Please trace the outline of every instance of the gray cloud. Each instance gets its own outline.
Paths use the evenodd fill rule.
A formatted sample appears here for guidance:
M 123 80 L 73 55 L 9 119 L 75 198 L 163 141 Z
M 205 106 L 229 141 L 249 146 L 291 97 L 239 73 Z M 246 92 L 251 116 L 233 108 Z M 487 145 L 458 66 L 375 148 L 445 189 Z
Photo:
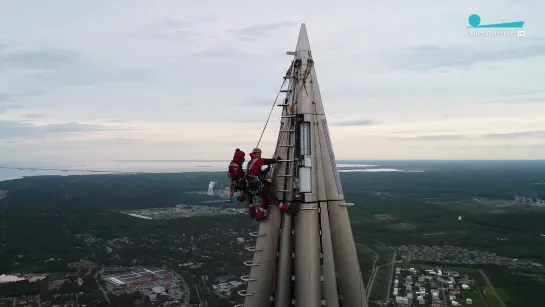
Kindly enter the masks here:
M 367 126 L 383 124 L 381 122 L 377 122 L 369 119 L 364 119 L 362 120 L 358 120 L 346 121 L 337 123 L 333 123 L 332 125 L 337 126 Z
M 140 68 L 132 68 L 120 67 L 113 63 L 109 63 L 89 57 L 82 53 L 72 50 L 64 49 L 42 48 L 21 48 L 13 45 L 11 48 L 0 50 L 0 70 L 5 71 L 18 71 L 26 76 L 30 80 L 36 81 L 60 83 L 64 85 L 88 85 L 100 83 L 117 82 L 131 82 L 147 80 L 150 76 L 150 71 Z M 32 92 L 32 96 L 44 93 L 44 89 Z M 13 94 L 9 96 L 24 96 L 21 94 Z
M 44 116 L 44 114 L 36 113 L 28 113 L 23 115 L 26 116 L 26 117 L 35 119 L 36 118 L 43 118 Z
M 42 70 L 61 69 L 66 66 L 71 66 L 79 60 L 76 52 L 69 50 L 43 49 L 34 50 L 28 49 L 26 50 L 17 50 L 0 53 L 0 67 L 4 69 L 15 68 L 21 68 L 25 69 L 31 67 L 38 70 Z
M 26 89 L 28 90 L 18 91 L 14 91 L 10 93 L 3 92 L 0 92 L 0 104 L 7 102 L 18 100 L 20 100 L 20 98 L 37 96 L 42 94 L 46 92 L 47 91 L 35 89 Z M 1 70 L 1 66 L 0 64 L 0 68 Z
M 133 144 L 139 142 L 144 142 L 147 140 L 138 138 L 134 138 L 118 137 L 120 138 L 116 138 L 112 141 L 117 145 L 122 144 Z
M 468 138 L 468 136 L 466 135 L 424 135 L 426 136 L 411 137 L 405 139 L 414 139 L 428 141 L 447 140 L 456 140 Z M 406 138 L 401 137 L 399 137 L 404 139 Z
M 469 139 L 471 138 L 476 139 L 502 139 L 525 138 L 545 138 L 545 131 L 526 131 L 520 132 L 502 133 L 498 133 L 484 134 L 475 136 L 459 134 L 455 134 L 451 135 L 447 134 L 443 135 L 427 135 L 412 137 L 390 137 L 388 138 L 397 139 L 417 140 L 432 141 L 452 140 Z
M 0 105 L 0 113 L 4 113 L 10 110 L 15 109 L 20 109 L 23 107 L 19 105 Z
M 485 104 L 503 104 L 512 105 L 532 103 L 545 103 L 545 91 L 529 91 L 524 93 L 519 93 L 507 95 L 505 97 L 493 100 L 482 102 Z
M 510 144 L 485 145 L 480 144 L 478 145 L 455 145 L 451 144 L 446 146 L 438 146 L 440 147 L 449 149 L 450 148 L 455 148 L 462 149 L 473 150 L 477 148 L 486 149 L 516 149 L 521 150 L 521 149 L 525 150 L 534 149 L 545 149 L 545 143 L 540 143 L 536 144 L 518 144 L 514 145 Z
M 126 123 L 126 121 L 122 120 L 106 120 L 101 122 L 105 123 Z
M 256 116 L 248 116 L 242 117 L 237 119 L 238 122 L 243 123 L 264 124 L 262 125 L 264 125 L 268 116 L 264 115 L 264 118 L 256 118 Z M 259 117 L 261 117 L 260 115 Z
M 139 29 L 128 35 L 130 37 L 143 40 L 154 40 L 172 43 L 182 43 L 186 44 L 195 42 L 193 38 L 199 35 L 201 33 L 194 28 L 194 23 L 173 18 L 168 18 L 153 23 L 150 27 Z
M 82 124 L 76 122 L 72 122 L 57 124 L 37 125 L 23 121 L 14 121 L 0 120 L 0 138 L 4 139 L 17 138 L 38 138 L 61 134 L 74 133 L 81 133 L 98 132 L 128 130 L 136 130 L 137 128 L 98 125 Z
M 242 60 L 240 61 L 246 60 L 251 57 L 256 57 L 260 55 L 255 54 L 251 54 L 251 53 L 236 49 L 235 47 L 230 47 L 226 46 L 222 48 L 205 49 L 199 51 L 191 52 L 189 55 L 196 58 L 209 59 L 214 59 L 237 60 Z
M 507 138 L 545 138 L 545 131 L 526 131 L 522 132 L 502 133 L 489 134 L 483 135 L 483 137 L 488 138 L 500 139 Z
M 139 1 L 111 1 L 101 7 L 85 2 L 71 3 L 69 28 L 63 11 L 49 9 L 51 5 L 42 1 L 30 7 L 19 1 L 12 1 L 2 9 L 0 21 L 0 105 L 20 105 L 25 108 L 1 115 L 3 120 L 21 120 L 9 130 L 18 135 L 6 141 L 22 141 L 18 144 L 5 144 L 1 155 L 3 160 L 56 161 L 77 160 L 82 163 L 98 159 L 183 159 L 200 158 L 222 159 L 236 147 L 252 148 L 258 139 L 283 76 L 291 61 L 285 52 L 295 47 L 301 16 L 297 12 L 304 12 L 322 95 L 337 155 L 341 158 L 366 159 L 377 158 L 506 158 L 543 157 L 545 151 L 537 150 L 437 150 L 438 144 L 446 146 L 543 143 L 544 139 L 533 136 L 479 136 L 474 134 L 545 130 L 539 116 L 545 112 L 545 103 L 515 104 L 504 99 L 537 100 L 538 94 L 524 93 L 512 97 L 508 90 L 543 89 L 539 81 L 544 79 L 545 63 L 540 56 L 545 40 L 539 40 L 545 19 L 540 18 L 537 1 L 518 6 L 507 0 L 484 0 L 510 12 L 525 12 L 529 35 L 525 38 L 466 38 L 467 4 L 455 2 L 448 8 L 411 3 L 377 2 L 370 11 L 366 3 L 353 1 L 350 6 L 331 5 L 322 0 L 310 9 L 306 2 L 255 3 L 198 1 L 189 3 L 172 0 L 161 6 Z M 277 139 L 281 108 L 275 108 L 262 142 L 264 150 L 270 151 Z M 146 127 L 146 132 L 76 132 L 93 128 L 102 131 L 110 126 Z M 99 127 L 63 127 L 73 132 L 57 132 L 59 127 L 41 127 L 61 122 L 92 123 Z M 355 146 L 352 140 L 361 136 L 362 129 L 367 130 L 368 142 Z M 486 20 L 502 22 L 501 11 L 487 13 Z M 484 105 L 480 102 L 502 98 L 504 104 Z M 381 125 L 364 127 L 375 122 L 353 120 L 364 118 L 385 122 Z M 407 140 L 392 141 L 380 136 L 413 137 Z M 2 123 L 0 140 L 5 139 L 8 127 Z M 46 117 L 38 120 L 24 115 L 41 113 Z M 226 137 L 224 131 L 236 131 L 236 138 Z M 275 13 L 279 6 L 289 8 L 282 14 Z M 390 26 L 376 27 L 387 18 Z M 32 89 L 41 93 L 22 97 Z M 447 113 L 450 120 L 441 121 Z
M 238 105 L 249 106 L 253 106 L 263 108 L 261 107 L 267 106 L 272 107 L 273 101 L 273 99 L 248 99 L 237 102 Z M 276 102 L 276 104 L 281 104 L 283 100 L 283 98 L 281 99 L 280 95 L 279 98 Z
M 238 28 L 232 28 L 227 31 L 233 34 L 239 39 L 247 42 L 251 42 L 269 35 L 275 32 L 284 28 L 290 27 L 294 27 L 296 24 L 289 22 L 281 22 L 279 23 L 275 23 L 258 25 Z
M 421 45 L 407 48 L 403 50 L 389 50 L 381 52 L 372 56 L 379 58 L 381 63 L 392 69 L 416 71 L 423 71 L 438 70 L 444 73 L 453 68 L 463 69 L 467 69 L 476 64 L 488 64 L 516 59 L 525 59 L 541 57 L 545 56 L 545 44 L 534 39 L 535 43 L 529 43 L 507 47 L 504 45 L 484 45 L 477 46 L 473 44 L 468 45 L 448 46 Z M 489 68 L 497 69 L 501 66 L 496 65 Z

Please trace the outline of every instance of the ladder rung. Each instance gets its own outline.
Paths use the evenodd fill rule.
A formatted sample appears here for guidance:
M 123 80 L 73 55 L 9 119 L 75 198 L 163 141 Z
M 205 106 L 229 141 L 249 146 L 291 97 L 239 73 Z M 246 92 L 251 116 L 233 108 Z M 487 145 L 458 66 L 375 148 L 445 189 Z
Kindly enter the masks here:
M 253 281 L 257 281 L 259 279 L 255 278 L 250 278 L 250 276 L 248 275 L 243 275 L 245 276 L 241 276 L 240 279 L 245 282 Z
M 296 160 L 279 160 L 276 162 L 293 162 Z
M 281 116 L 281 118 L 293 118 L 297 116 L 295 115 L 285 115 Z
M 276 106 L 282 106 L 282 107 L 286 106 L 290 106 L 290 104 L 279 104 Z
M 263 248 L 257 249 L 255 247 L 249 246 L 245 248 L 246 250 L 250 252 L 254 252 L 263 251 Z
M 293 147 L 296 145 L 278 145 L 278 147 Z
M 292 192 L 292 190 L 278 190 L 278 192 Z
M 287 93 L 292 91 L 290 90 L 281 90 L 280 92 L 283 93 Z
M 260 266 L 260 264 L 259 263 L 255 263 L 255 264 L 250 260 L 248 261 L 243 261 L 243 264 L 250 267 L 253 266 Z
M 280 132 L 293 132 L 296 130 L 280 130 Z
M 247 290 L 240 290 L 236 292 L 241 296 L 245 297 L 246 296 L 252 296 L 255 294 L 251 293 L 247 293 Z

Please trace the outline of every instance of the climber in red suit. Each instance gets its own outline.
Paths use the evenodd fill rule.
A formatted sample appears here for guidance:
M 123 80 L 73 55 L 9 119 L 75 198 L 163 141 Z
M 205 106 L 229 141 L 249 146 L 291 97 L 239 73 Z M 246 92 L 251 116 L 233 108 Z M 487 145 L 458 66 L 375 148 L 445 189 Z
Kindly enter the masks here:
M 245 153 L 237 148 L 235 151 L 233 158 L 229 165 L 228 170 L 228 175 L 231 179 L 230 192 L 230 196 L 234 196 L 233 195 L 235 191 L 244 191 L 244 181 L 243 183 L 244 176 L 244 172 L 242 166 L 244 162 L 245 158 Z M 244 194 L 239 196 L 239 200 L 244 198 Z
M 255 204 L 254 203 L 254 199 L 253 195 L 249 195 L 248 200 L 248 213 L 251 218 L 252 219 L 256 219 L 256 213 L 257 213 Z M 255 160 L 256 156 L 253 152 L 249 154 L 250 158 L 250 163 L 254 158 Z M 249 194 L 247 183 L 244 189 L 244 194 L 245 196 Z M 245 182 L 247 182 L 247 177 Z M 248 165 L 250 164 L 249 162 Z
M 256 214 L 256 220 L 266 220 L 266 213 L 271 201 L 272 201 L 273 205 L 279 208 L 282 212 L 287 213 L 289 212 L 289 208 L 287 204 L 280 202 L 272 192 L 272 188 L 270 182 L 262 178 L 261 167 L 265 165 L 271 165 L 277 163 L 279 159 L 267 159 L 261 158 L 261 149 L 255 147 L 250 156 L 252 159 L 248 165 L 247 178 L 248 176 L 247 182 L 248 192 L 252 194 L 252 191 L 260 193 L 261 202 Z M 261 186 L 261 189 L 255 189 L 256 186 Z

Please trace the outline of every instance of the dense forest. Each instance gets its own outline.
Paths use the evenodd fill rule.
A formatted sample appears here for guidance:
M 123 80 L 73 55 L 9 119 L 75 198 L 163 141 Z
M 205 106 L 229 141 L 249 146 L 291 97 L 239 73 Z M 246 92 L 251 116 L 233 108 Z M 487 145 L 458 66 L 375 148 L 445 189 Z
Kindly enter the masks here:
M 471 168 L 452 167 L 417 173 L 372 173 L 350 172 L 341 174 L 346 200 L 357 204 L 350 210 L 354 232 L 364 241 L 380 240 L 392 245 L 409 244 L 450 244 L 491 250 L 513 256 L 524 256 L 545 259 L 545 245 L 540 234 L 545 234 L 545 210 L 502 208 L 502 213 L 494 213 L 491 208 L 471 202 L 473 197 L 485 197 L 491 199 L 511 200 L 519 194 L 545 198 L 545 184 L 535 184 L 544 181 L 545 168 Z M 121 232 L 140 234 L 156 227 L 166 227 L 171 223 L 193 227 L 193 219 L 185 219 L 174 222 L 156 222 L 109 214 L 110 210 L 172 206 L 183 203 L 194 204 L 211 198 L 191 192 L 204 191 L 211 180 L 227 184 L 225 173 L 183 173 L 176 174 L 93 175 L 81 176 L 47 176 L 0 182 L 0 189 L 9 191 L 9 196 L 0 203 L 5 215 L 5 227 L 7 246 L 3 254 L 19 253 L 31 258 L 32 251 L 53 255 L 73 255 L 73 259 L 80 257 L 78 242 L 72 234 L 91 229 L 101 237 L 116 236 Z M 401 232 L 389 226 L 403 222 L 416 226 Z M 389 213 L 397 219 L 388 221 L 378 221 L 372 215 Z M 437 231 L 449 233 L 448 237 L 442 236 L 423 237 L 421 233 Z M 250 222 L 242 218 L 238 227 L 250 227 Z M 511 244 L 502 244 L 495 239 L 500 237 L 509 239 Z M 65 244 L 52 244 L 52 238 Z M 234 206 L 244 207 L 239 202 L 232 202 Z M 70 232 L 66 231 L 67 224 Z
M 446 244 L 493 252 L 501 256 L 528 258 L 545 264 L 545 223 L 545 211 L 528 207 L 495 207 L 474 201 L 475 197 L 506 202 L 519 195 L 545 199 L 545 167 L 532 167 L 523 163 L 515 167 L 511 165 L 451 164 L 438 168 L 431 162 L 427 164 L 399 165 L 405 169 L 425 170 L 422 172 L 387 172 L 383 173 L 343 172 L 341 176 L 346 200 L 356 204 L 349 209 L 353 231 L 357 241 L 363 244 L 380 242 L 393 246 L 405 244 L 439 245 Z M 57 271 L 66 270 L 66 263 L 89 256 L 89 250 L 76 235 L 86 233 L 105 240 L 121 237 L 139 237 L 152 233 L 167 233 L 171 232 L 204 233 L 211 228 L 240 229 L 251 229 L 256 227 L 246 216 L 221 216 L 168 220 L 145 220 L 118 214 L 117 210 L 173 206 L 179 204 L 198 204 L 211 198 L 194 192 L 204 191 L 211 180 L 227 184 L 226 173 L 206 173 L 59 176 L 42 176 L 0 182 L 0 190 L 8 191 L 7 197 L 0 201 L 2 230 L 0 256 L 0 273 L 10 272 Z M 498 274 L 519 285 L 507 284 L 501 287 L 515 287 L 524 293 L 521 285 L 536 284 L 535 278 L 521 275 L 510 275 L 500 269 L 489 274 Z M 374 218 L 375 214 L 389 214 L 392 218 L 384 221 Z M 143 256 L 142 251 L 126 250 L 136 258 Z M 229 264 L 218 261 L 218 268 L 230 268 Z M 38 286 L 33 285 L 29 292 L 42 291 Z M 395 228 L 401 223 L 410 224 L 409 228 Z M 442 232 L 437 236 L 422 236 L 434 232 Z M 101 257 L 101 251 L 94 250 L 95 257 Z M 232 202 L 234 206 L 244 207 L 239 202 Z M 58 261 L 44 262 L 49 257 Z M 367 264 L 370 259 L 360 259 Z M 205 266 L 200 271 L 207 272 Z

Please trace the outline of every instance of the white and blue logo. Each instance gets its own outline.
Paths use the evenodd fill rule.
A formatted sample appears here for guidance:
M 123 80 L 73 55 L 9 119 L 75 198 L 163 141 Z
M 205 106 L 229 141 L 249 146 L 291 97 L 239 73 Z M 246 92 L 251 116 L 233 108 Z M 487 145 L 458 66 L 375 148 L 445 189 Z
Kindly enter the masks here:
M 506 22 L 502 23 L 488 24 L 481 24 L 481 18 L 478 14 L 474 14 L 470 16 L 469 15 L 468 21 L 470 26 L 467 28 L 522 28 L 524 24 L 524 21 Z

